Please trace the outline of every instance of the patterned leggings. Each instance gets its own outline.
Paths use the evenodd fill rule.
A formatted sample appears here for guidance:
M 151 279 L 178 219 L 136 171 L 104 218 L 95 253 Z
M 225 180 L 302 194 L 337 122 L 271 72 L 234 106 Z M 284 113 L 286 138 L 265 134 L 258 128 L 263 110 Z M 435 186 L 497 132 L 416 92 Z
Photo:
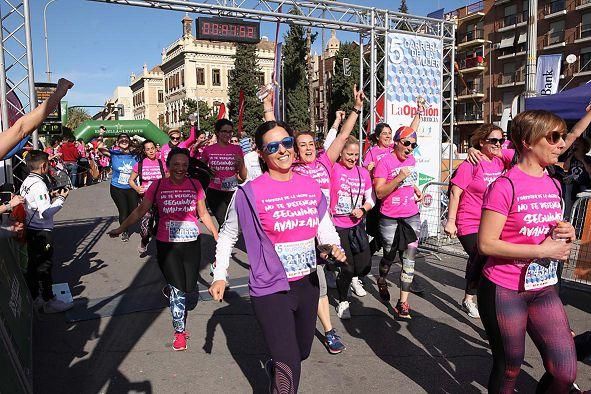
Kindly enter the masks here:
M 150 228 L 149 224 L 152 217 L 152 211 L 150 208 L 142 218 L 140 224 L 140 232 L 141 242 L 143 246 L 147 246 L 149 242 L 151 237 Z
M 540 352 L 545 369 L 552 379 L 545 379 L 538 384 L 537 392 L 568 393 L 570 388 L 576 377 L 577 363 L 575 348 L 565 311 L 554 286 L 549 286 L 538 291 L 513 291 L 497 285 L 483 277 L 478 290 L 478 305 L 481 319 L 487 333 L 493 357 L 493 366 L 487 387 L 490 393 L 513 393 L 516 382 L 525 355 L 525 336 L 527 332 Z
M 184 292 L 180 290 L 169 284 L 170 292 L 169 300 L 170 304 L 169 304 L 173 322 L 173 327 L 176 332 L 185 332 L 186 312 L 186 297 Z

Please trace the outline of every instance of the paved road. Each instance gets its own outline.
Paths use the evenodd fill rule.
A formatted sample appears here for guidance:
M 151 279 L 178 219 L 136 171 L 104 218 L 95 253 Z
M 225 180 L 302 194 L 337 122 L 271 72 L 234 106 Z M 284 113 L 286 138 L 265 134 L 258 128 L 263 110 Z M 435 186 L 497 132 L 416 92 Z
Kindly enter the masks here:
M 197 393 L 211 391 L 239 393 L 264 392 L 267 382 L 261 365 L 267 357 L 262 339 L 247 298 L 241 297 L 247 275 L 245 252 L 236 251 L 230 273 L 237 294 L 223 303 L 200 300 L 188 316 L 188 330 L 191 334 L 188 352 L 171 351 L 172 329 L 170 316 L 160 292 L 164 282 L 153 257 L 139 257 L 136 250 L 139 237 L 135 233 L 128 244 L 105 235 L 116 223 L 116 211 L 110 199 L 107 185 L 103 183 L 74 191 L 57 219 L 55 282 L 69 282 L 76 301 L 76 309 L 65 315 L 40 315 L 35 327 L 34 360 L 35 389 L 40 393 Z M 492 362 L 480 321 L 470 319 L 457 308 L 462 295 L 464 260 L 442 256 L 442 262 L 430 256 L 422 256 L 416 268 L 429 290 L 424 298 L 412 297 L 413 320 L 401 322 L 392 317 L 392 309 L 379 302 L 373 276 L 367 280 L 368 296 L 351 300 L 352 319 L 343 323 L 333 314 L 333 322 L 347 344 L 347 350 L 338 356 L 329 355 L 319 340 L 315 340 L 310 358 L 303 364 L 301 393 L 422 392 L 443 392 L 460 393 L 483 392 Z M 567 290 L 564 295 L 573 329 L 578 332 L 590 329 L 591 295 Z M 543 366 L 534 345 L 528 339 L 526 359 L 518 382 L 519 392 L 534 393 L 536 380 L 543 374 Z M 207 264 L 213 259 L 213 243 L 211 237 L 204 236 L 202 252 L 202 296 L 209 280 Z M 591 367 L 579 362 L 579 383 L 584 388 L 591 389 Z M 397 269 L 391 276 L 393 293 L 397 291 Z

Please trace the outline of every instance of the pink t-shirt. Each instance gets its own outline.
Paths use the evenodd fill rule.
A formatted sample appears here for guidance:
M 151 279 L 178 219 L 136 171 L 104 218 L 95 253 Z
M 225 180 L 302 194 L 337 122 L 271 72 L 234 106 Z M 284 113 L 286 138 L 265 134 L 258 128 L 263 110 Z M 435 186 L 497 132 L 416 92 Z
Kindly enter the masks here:
M 182 184 L 176 185 L 168 178 L 164 178 L 159 181 L 153 182 L 146 192 L 144 197 L 156 204 L 159 216 L 157 234 L 156 238 L 160 241 L 165 242 L 189 242 L 197 240 L 199 233 L 197 210 L 197 200 L 205 200 L 205 195 L 200 183 L 197 181 L 186 178 Z
M 393 180 L 399 173 L 402 168 L 407 167 L 410 171 L 409 175 L 395 190 L 382 200 L 380 211 L 383 215 L 392 218 L 406 218 L 418 214 L 419 210 L 415 197 L 414 186 L 418 178 L 415 166 L 416 162 L 414 156 L 409 156 L 402 162 L 393 154 L 387 154 L 378 162 L 374 172 L 374 178 L 382 178 L 389 182 Z
M 133 171 L 138 174 L 137 183 L 139 183 L 139 179 L 141 175 L 141 183 L 140 187 L 144 193 L 155 180 L 163 178 L 164 176 L 160 168 L 159 159 L 150 159 L 146 157 L 143 159 L 142 170 L 142 174 L 139 174 L 139 163 L 135 163 L 133 167 Z M 163 161 L 162 163 L 162 170 L 166 172 L 166 168 Z
M 263 229 L 273 244 L 286 272 L 288 280 L 293 281 L 309 274 L 316 266 L 315 238 L 317 234 L 319 224 L 318 207 L 323 195 L 317 183 L 311 182 L 309 178 L 293 173 L 292 179 L 284 182 L 273 180 L 268 173 L 264 173 L 251 182 L 256 201 L 256 206 Z
M 201 160 L 207 164 L 214 171 L 214 176 L 209 184 L 209 188 L 222 191 L 235 191 L 237 187 L 238 183 L 236 175 L 237 169 L 236 156 L 244 157 L 243 150 L 239 146 L 231 144 L 224 146 L 217 143 L 205 147 L 202 153 Z
M 458 209 L 456 217 L 456 223 L 458 230 L 458 235 L 462 236 L 477 233 L 479 227 L 482 209 L 483 197 L 487 187 L 499 177 L 504 172 L 505 164 L 501 159 L 496 157 L 490 162 L 482 160 L 476 166 L 466 161 L 462 162 L 455 171 L 451 181 L 452 184 L 457 186 L 464 191 L 461 195 Z
M 503 176 L 497 179 L 488 189 L 484 196 L 483 209 L 494 211 L 508 217 L 499 239 L 516 244 L 526 244 L 539 245 L 562 218 L 562 211 L 560 185 L 546 174 L 541 177 L 536 177 L 526 174 L 517 167 L 514 167 Z M 483 275 L 495 284 L 511 290 L 523 290 L 522 279 L 531 260 L 518 260 L 489 257 L 483 271 Z
M 358 166 L 348 169 L 340 163 L 336 163 L 333 168 L 331 177 L 330 202 L 330 210 L 333 218 L 333 222 L 335 226 L 343 228 L 350 228 L 358 224 L 363 219 L 357 219 L 351 215 L 352 211 L 363 206 L 365 192 L 372 189 L 372 185 L 369 173 L 366 169 Z
M 363 166 L 366 167 L 372 162 L 374 163 L 374 169 L 377 164 L 383 157 L 391 152 L 392 148 L 390 147 L 383 148 L 377 145 L 376 145 L 369 149 L 366 153 L 363 162 Z
M 312 162 L 307 164 L 302 162 L 294 164 L 293 171 L 301 175 L 312 178 L 317 182 L 328 201 L 330 201 L 330 175 L 334 164 L 329 158 L 327 154 L 323 152 Z

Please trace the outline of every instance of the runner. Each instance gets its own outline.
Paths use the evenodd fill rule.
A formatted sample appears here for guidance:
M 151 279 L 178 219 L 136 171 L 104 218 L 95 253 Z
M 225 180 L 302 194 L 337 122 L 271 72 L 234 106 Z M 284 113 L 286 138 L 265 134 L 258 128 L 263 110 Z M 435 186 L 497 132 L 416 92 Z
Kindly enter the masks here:
M 367 275 L 371 268 L 371 257 L 368 238 L 365 228 L 364 216 L 374 205 L 371 179 L 368 171 L 357 164 L 359 160 L 359 141 L 350 135 L 341 154 L 341 159 L 333 168 L 331 176 L 330 210 L 338 233 L 347 258 L 348 264 L 342 267 L 337 279 L 337 288 L 339 296 L 339 303 L 337 307 L 337 316 L 342 319 L 350 319 L 348 296 L 349 288 L 354 277 Z
M 487 187 L 502 174 L 511 162 L 515 151 L 502 149 L 505 142 L 501 128 L 491 124 L 484 124 L 477 128 L 470 138 L 470 145 L 485 155 L 488 160 L 480 160 L 477 165 L 473 165 L 467 160 L 461 163 L 455 171 L 451 180 L 451 186 L 448 209 L 448 217 L 444 230 L 446 234 L 452 237 L 458 236 L 459 240 L 468 256 L 465 275 L 466 282 L 465 289 L 465 294 L 461 304 L 462 309 L 472 318 L 479 318 L 478 308 L 474 298 L 476 294 L 482 268 L 486 260 L 486 256 L 479 254 L 477 246 L 478 227 L 481 219 L 482 198 Z
M 195 158 L 196 159 L 201 159 L 204 147 L 207 145 L 207 139 L 206 132 L 203 130 L 196 130 L 196 139 L 195 143 L 191 146 L 190 150 L 191 152 L 191 157 Z
M 400 276 L 400 297 L 394 309 L 400 318 L 411 319 L 410 309 L 408 298 L 414 276 L 415 258 L 418 245 L 418 237 L 420 222 L 418 204 L 422 199 L 422 194 L 416 185 L 417 175 L 415 168 L 415 159 L 412 155 L 413 149 L 417 147 L 417 136 L 415 130 L 409 127 L 402 126 L 395 133 L 392 153 L 385 156 L 378 163 L 374 171 L 374 187 L 377 197 L 381 199 L 379 230 L 383 246 L 383 257 L 379 263 L 380 276 L 377 282 L 380 296 L 384 302 L 389 302 L 390 296 L 386 278 L 398 250 L 402 264 L 402 268 Z M 392 245 L 395 239 L 399 239 L 398 244 Z M 411 242 L 401 242 L 406 239 Z M 396 233 L 402 236 L 396 237 Z
M 173 349 L 177 351 L 186 350 L 188 335 L 185 329 L 187 313 L 185 305 L 186 294 L 196 289 L 201 256 L 198 221 L 201 220 L 217 241 L 218 235 L 217 230 L 207 210 L 205 202 L 205 194 L 199 182 L 186 177 L 189 164 L 189 153 L 187 149 L 174 147 L 169 153 L 167 161 L 170 177 L 154 181 L 146 191 L 142 202 L 118 228 L 109 232 L 110 237 L 115 237 L 126 232 L 128 227 L 140 220 L 155 205 L 159 217 L 157 235 L 157 258 L 159 266 L 168 284 L 170 291 L 169 299 L 174 331 Z
M 166 173 L 164 168 L 165 164 L 162 160 L 157 157 L 158 155 L 155 144 L 152 140 L 147 139 L 142 142 L 136 155 L 137 162 L 134 166 L 129 180 L 129 184 L 137 193 L 141 200 L 151 184 L 156 180 L 164 178 Z M 140 243 L 137 249 L 140 255 L 144 254 L 147 250 L 151 235 L 151 228 L 150 224 L 154 216 L 152 210 L 149 210 L 144 216 L 141 221 L 140 228 L 140 234 L 141 238 Z
M 492 393 L 512 393 L 524 359 L 525 347 L 525 333 L 529 334 L 542 356 L 544 366 L 552 378 L 539 383 L 536 392 L 568 393 L 576 377 L 577 362 L 574 344 L 565 311 L 554 285 L 558 281 L 556 271 L 558 260 L 567 260 L 576 232 L 570 223 L 563 221 L 560 183 L 546 174 L 545 167 L 556 164 L 565 146 L 564 135 L 567 127 L 562 119 L 547 111 L 524 111 L 512 120 L 512 141 L 520 156 L 518 164 L 491 184 L 484 196 L 482 217 L 478 235 L 478 247 L 483 254 L 489 256 L 483 270 L 483 278 L 478 290 L 479 312 L 488 337 L 493 357 L 493 366 L 487 388 Z
M 132 189 L 128 182 L 134 165 L 138 162 L 136 158 L 130 151 L 130 139 L 129 135 L 125 133 L 120 133 L 117 138 L 117 149 L 108 149 L 103 146 L 99 146 L 99 151 L 104 155 L 110 157 L 112 166 L 112 175 L 110 187 L 110 194 L 118 210 L 120 225 L 125 220 L 138 205 L 138 197 L 136 191 Z M 123 242 L 129 242 L 129 234 L 125 231 L 121 237 Z
M 265 165 L 263 175 L 239 187 L 229 207 L 226 223 L 221 231 L 216 250 L 216 264 L 213 283 L 209 290 L 215 300 L 222 301 L 226 286 L 227 270 L 233 248 L 242 230 L 248 254 L 250 266 L 249 286 L 251 303 L 272 357 L 265 365 L 271 380 L 271 393 L 297 393 L 302 362 L 309 356 L 314 336 L 319 295 L 318 277 L 316 273 L 316 257 L 315 238 L 321 244 L 330 246 L 331 253 L 337 261 L 344 262 L 346 257 L 339 245 L 339 238 L 331 221 L 326 201 L 318 184 L 294 172 L 292 166 L 295 154 L 293 135 L 289 126 L 281 122 L 267 121 L 255 131 L 255 142 Z
M 189 148 L 196 140 L 196 128 L 193 124 L 190 129 L 190 134 L 188 139 L 181 141 L 182 137 L 181 131 L 176 128 L 168 130 L 168 136 L 170 137 L 170 141 L 160 148 L 160 159 L 166 164 L 168 155 L 172 148 L 176 147 L 183 148 Z
M 226 216 L 226 212 L 237 185 L 247 179 L 247 172 L 244 162 L 242 149 L 236 145 L 230 144 L 230 139 L 233 132 L 233 123 L 226 119 L 218 119 L 215 124 L 214 127 L 217 138 L 217 143 L 204 147 L 201 160 L 209 166 L 214 173 L 214 176 L 209 185 L 207 192 L 207 199 L 209 206 L 217 221 L 220 229 L 223 224 Z

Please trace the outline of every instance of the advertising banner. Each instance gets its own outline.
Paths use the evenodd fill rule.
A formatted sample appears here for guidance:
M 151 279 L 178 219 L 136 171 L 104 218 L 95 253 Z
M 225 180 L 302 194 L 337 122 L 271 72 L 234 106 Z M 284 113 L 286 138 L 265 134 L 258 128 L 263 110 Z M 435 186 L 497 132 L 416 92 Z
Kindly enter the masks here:
M 417 135 L 418 147 L 413 151 L 416 162 L 417 179 L 416 183 L 419 188 L 432 181 L 440 181 L 441 159 L 442 116 L 441 115 L 443 58 L 442 41 L 438 39 L 414 36 L 410 34 L 390 33 L 388 37 L 388 65 L 386 99 L 387 123 L 392 127 L 393 133 L 399 126 L 409 126 L 417 111 L 417 100 L 420 96 L 426 101 L 425 109 Z M 424 226 L 428 226 L 428 234 L 434 234 L 439 224 L 439 215 L 440 205 L 438 196 L 426 196 L 427 205 L 421 206 L 421 218 Z
M 549 55 L 540 55 L 538 58 L 536 78 L 536 91 L 538 96 L 551 95 L 557 93 L 560 77 L 562 54 L 553 54 Z

